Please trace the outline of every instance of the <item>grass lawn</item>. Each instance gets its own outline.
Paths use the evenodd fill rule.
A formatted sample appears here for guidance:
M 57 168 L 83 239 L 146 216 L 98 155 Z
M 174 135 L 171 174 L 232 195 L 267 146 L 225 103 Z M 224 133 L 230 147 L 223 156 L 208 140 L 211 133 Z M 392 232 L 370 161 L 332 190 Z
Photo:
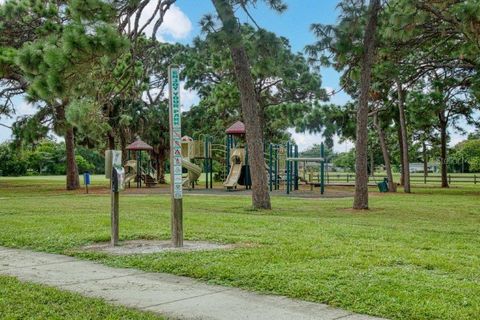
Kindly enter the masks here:
M 69 193 L 62 190 L 65 180 L 57 178 L 0 178 L 0 245 L 73 255 L 95 260 L 114 266 L 133 267 L 144 270 L 171 273 L 198 278 L 209 282 L 325 303 L 357 312 L 397 319 L 478 319 L 480 310 L 480 185 L 444 190 L 437 188 L 414 188 L 414 194 L 371 194 L 371 211 L 359 213 L 349 210 L 353 199 L 302 199 L 274 197 L 272 212 L 249 211 L 250 197 L 224 196 L 186 196 L 184 200 L 184 216 L 185 238 L 191 240 L 206 240 L 238 244 L 237 249 L 222 251 L 179 253 L 169 253 L 115 257 L 100 254 L 79 252 L 77 247 L 94 242 L 109 240 L 109 195 Z M 120 200 L 121 239 L 167 239 L 169 235 L 170 199 L 168 195 L 123 195 Z
M 99 299 L 88 298 L 75 294 L 40 285 L 21 282 L 12 277 L 0 276 L 0 319 L 11 320 L 16 319 L 20 320 L 29 319 L 88 319 L 92 320 L 96 319 L 101 320 L 107 319 L 144 320 L 158 320 L 165 319 L 151 313 L 141 312 L 127 308 L 110 305 Z

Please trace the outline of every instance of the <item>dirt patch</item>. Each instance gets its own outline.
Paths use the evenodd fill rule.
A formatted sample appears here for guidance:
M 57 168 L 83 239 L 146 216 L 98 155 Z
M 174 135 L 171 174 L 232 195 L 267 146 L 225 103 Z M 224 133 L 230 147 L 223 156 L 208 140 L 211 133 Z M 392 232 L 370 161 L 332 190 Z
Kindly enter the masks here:
M 286 193 L 283 185 L 281 190 L 276 190 L 271 192 L 272 197 L 273 196 L 299 198 L 340 198 L 353 197 L 354 194 L 352 186 L 326 186 L 325 194 L 321 195 L 319 188 L 316 188 L 312 191 L 309 186 L 300 185 L 298 191 L 292 191 L 289 196 Z M 217 196 L 232 197 L 251 196 L 251 190 L 247 190 L 243 187 L 239 187 L 238 189 L 231 191 L 227 191 L 223 186 L 216 184 L 213 189 L 205 189 L 203 185 L 199 185 L 194 189 L 184 189 L 183 193 L 186 196 L 192 195 L 197 196 Z M 128 196 L 151 195 L 166 195 L 170 194 L 170 185 L 158 185 L 153 187 L 148 187 L 136 188 L 134 187 L 125 189 L 121 195 Z M 95 186 L 89 190 L 89 194 L 94 195 L 105 195 L 111 193 L 108 187 Z M 77 193 L 81 194 L 85 194 L 85 190 L 78 190 Z
M 184 246 L 180 248 L 174 247 L 170 240 L 131 240 L 120 242 L 118 246 L 114 247 L 110 246 L 110 243 L 99 243 L 82 247 L 80 251 L 88 251 L 105 253 L 115 255 L 151 254 L 153 253 L 168 252 L 183 252 L 232 249 L 235 246 L 202 241 L 184 241 Z

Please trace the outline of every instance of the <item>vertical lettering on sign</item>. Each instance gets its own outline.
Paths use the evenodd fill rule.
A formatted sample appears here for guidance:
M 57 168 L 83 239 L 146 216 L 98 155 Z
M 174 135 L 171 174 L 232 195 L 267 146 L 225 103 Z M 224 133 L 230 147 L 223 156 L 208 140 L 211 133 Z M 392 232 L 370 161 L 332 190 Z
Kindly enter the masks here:
M 180 87 L 179 72 L 178 68 L 172 67 L 169 69 L 170 85 L 170 114 L 171 132 L 170 136 L 171 146 L 171 173 L 173 190 L 172 191 L 174 199 L 181 199 L 183 195 L 182 190 L 182 169 L 181 136 L 181 118 L 180 95 Z

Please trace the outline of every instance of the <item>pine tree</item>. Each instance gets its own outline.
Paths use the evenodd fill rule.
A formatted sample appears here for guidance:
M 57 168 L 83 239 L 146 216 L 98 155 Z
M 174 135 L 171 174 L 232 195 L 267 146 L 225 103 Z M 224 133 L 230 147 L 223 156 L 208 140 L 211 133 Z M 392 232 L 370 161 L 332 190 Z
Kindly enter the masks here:
M 253 207 L 257 209 L 270 209 L 271 207 L 267 176 L 265 170 L 265 161 L 263 151 L 263 137 L 261 116 L 255 91 L 253 78 L 250 69 L 250 63 L 243 43 L 239 24 L 234 14 L 232 2 L 228 0 L 211 0 L 223 25 L 223 33 L 226 42 L 230 50 L 235 72 L 237 84 L 240 94 L 242 109 L 246 130 L 246 138 L 250 156 L 249 160 L 252 173 L 252 197 Z M 270 0 L 269 2 L 273 7 L 282 10 L 286 9 L 281 3 L 281 1 Z M 237 1 L 244 9 L 247 1 Z
M 75 160 L 75 129 L 67 120 L 65 114 L 69 103 L 90 94 L 92 89 L 85 80 L 90 76 L 91 70 L 101 63 L 104 58 L 110 55 L 116 55 L 128 46 L 128 41 L 119 34 L 115 25 L 115 8 L 106 1 L 73 0 L 66 3 L 60 3 L 56 1 L 9 1 L 0 8 L 0 16 L 5 22 L 0 28 L 8 31 L 2 37 L 2 45 L 7 45 L 8 51 L 13 57 L 8 60 L 8 72 L 1 75 L 3 79 L 17 79 L 18 83 L 25 84 L 24 89 L 30 101 L 40 101 L 53 111 L 54 127 L 57 133 L 64 136 L 67 149 L 67 190 L 79 188 L 78 170 Z M 34 21 L 36 25 L 31 29 L 30 21 Z

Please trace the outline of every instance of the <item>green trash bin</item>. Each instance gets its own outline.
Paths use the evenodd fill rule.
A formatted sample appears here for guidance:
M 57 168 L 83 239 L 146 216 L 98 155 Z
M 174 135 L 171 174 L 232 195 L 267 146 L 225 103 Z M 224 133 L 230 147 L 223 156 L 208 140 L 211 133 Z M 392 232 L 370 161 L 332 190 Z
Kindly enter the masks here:
M 386 192 L 390 191 L 388 189 L 388 179 L 386 178 L 384 178 L 383 182 L 378 183 L 377 185 L 380 192 Z

